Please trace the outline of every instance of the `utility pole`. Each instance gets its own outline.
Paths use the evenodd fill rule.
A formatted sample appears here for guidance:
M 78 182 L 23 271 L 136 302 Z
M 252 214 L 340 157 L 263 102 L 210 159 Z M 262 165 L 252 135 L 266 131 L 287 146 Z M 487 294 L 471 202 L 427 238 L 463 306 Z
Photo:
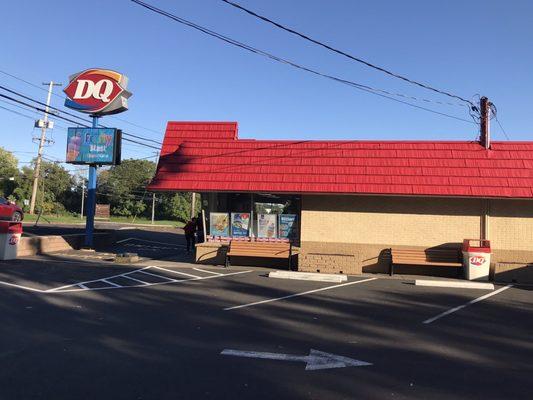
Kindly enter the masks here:
M 194 216 L 195 218 L 195 209 L 196 197 L 196 193 L 194 192 L 192 192 L 191 207 L 191 220 Z
M 491 104 L 487 97 L 481 97 L 480 102 L 480 139 L 481 145 L 485 147 L 486 149 L 490 149 L 491 144 L 490 135 L 490 120 Z
M 155 193 L 153 193 L 152 204 L 152 211 L 151 220 L 151 224 L 154 224 L 155 218 L 155 211 L 156 197 Z
M 29 213 L 34 214 L 39 181 L 39 177 L 43 151 L 46 140 L 46 131 L 48 127 L 48 114 L 52 91 L 54 86 L 61 86 L 61 84 L 51 81 L 48 83 L 43 83 L 43 85 L 48 85 L 48 92 L 45 110 L 44 117 L 41 129 L 41 135 L 39 143 L 38 152 L 34 173 L 32 193 L 30 205 L 30 209 Z

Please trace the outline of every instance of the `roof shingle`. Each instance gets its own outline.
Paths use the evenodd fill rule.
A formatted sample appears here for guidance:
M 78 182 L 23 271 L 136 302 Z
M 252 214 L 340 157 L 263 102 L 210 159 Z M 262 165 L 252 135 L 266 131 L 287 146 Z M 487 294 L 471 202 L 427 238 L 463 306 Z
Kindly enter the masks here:
M 148 188 L 161 191 L 215 191 L 362 194 L 521 198 L 533 198 L 533 142 L 494 142 L 488 151 L 476 142 L 400 141 L 283 141 L 238 139 L 236 122 L 168 122 L 156 176 Z

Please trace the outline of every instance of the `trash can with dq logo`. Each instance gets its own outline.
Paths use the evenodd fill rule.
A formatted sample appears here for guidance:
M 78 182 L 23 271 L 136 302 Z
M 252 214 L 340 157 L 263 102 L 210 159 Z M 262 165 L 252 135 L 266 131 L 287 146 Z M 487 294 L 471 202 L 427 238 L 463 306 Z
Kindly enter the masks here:
M 16 222 L 0 221 L 0 260 L 9 260 L 17 258 L 17 250 L 20 240 L 22 233 L 22 223 Z
M 489 279 L 491 255 L 490 240 L 466 239 L 463 242 L 462 252 L 463 254 L 463 263 L 465 274 L 465 278 L 468 280 L 473 280 L 486 281 Z

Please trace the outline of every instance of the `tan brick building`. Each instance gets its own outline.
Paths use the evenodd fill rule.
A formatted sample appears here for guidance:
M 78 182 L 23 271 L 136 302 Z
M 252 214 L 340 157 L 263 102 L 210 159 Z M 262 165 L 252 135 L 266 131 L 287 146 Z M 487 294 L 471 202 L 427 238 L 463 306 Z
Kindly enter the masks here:
M 476 142 L 375 142 L 353 141 L 261 141 L 237 139 L 237 123 L 209 123 L 169 122 L 157 174 L 151 185 L 151 190 L 172 191 L 193 191 L 201 193 L 207 218 L 213 212 L 231 213 L 240 212 L 252 213 L 249 237 L 259 236 L 253 219 L 259 213 L 290 213 L 297 216 L 297 235 L 292 239 L 299 250 L 298 269 L 310 271 L 353 273 L 387 271 L 389 261 L 385 255 L 388 248 L 458 248 L 464 239 L 490 239 L 493 251 L 493 269 L 499 280 L 533 280 L 533 142 L 493 142 L 488 149 Z M 219 237 L 198 247 L 197 261 L 207 263 L 221 263 L 228 237 Z M 245 260 L 253 263 L 265 260 Z

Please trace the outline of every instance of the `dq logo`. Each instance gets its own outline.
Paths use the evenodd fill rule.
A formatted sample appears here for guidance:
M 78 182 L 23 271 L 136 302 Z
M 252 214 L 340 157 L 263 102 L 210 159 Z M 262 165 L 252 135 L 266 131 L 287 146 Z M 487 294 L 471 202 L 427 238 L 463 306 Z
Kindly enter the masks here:
M 484 264 L 486 260 L 485 257 L 481 256 L 472 256 L 474 257 L 470 257 L 470 262 L 471 264 L 476 266 L 480 266 Z
M 9 242 L 10 245 L 16 245 L 19 241 L 19 237 L 16 235 L 14 235 L 10 237 Z
M 69 85 L 63 90 L 67 96 L 65 102 L 65 106 L 83 112 L 99 116 L 118 113 L 127 110 L 127 100 L 132 94 L 126 90 L 128 80 L 126 76 L 117 72 L 111 70 L 97 69 L 90 69 L 69 77 Z

